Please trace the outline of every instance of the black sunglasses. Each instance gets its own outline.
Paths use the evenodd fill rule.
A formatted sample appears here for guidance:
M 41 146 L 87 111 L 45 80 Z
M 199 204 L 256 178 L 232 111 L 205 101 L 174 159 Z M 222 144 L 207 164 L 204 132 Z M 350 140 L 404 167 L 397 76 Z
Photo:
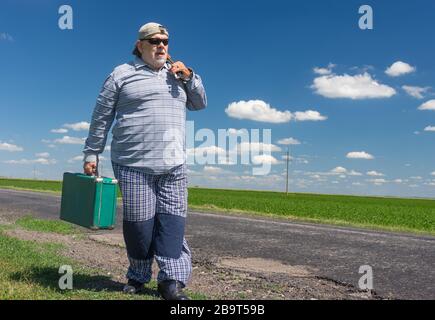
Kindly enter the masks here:
M 159 45 L 161 43 L 166 46 L 167 44 L 168 46 L 169 40 L 170 39 L 161 39 L 155 38 L 152 38 L 148 39 L 141 39 L 141 41 L 147 40 L 145 41 L 147 41 L 152 45 Z

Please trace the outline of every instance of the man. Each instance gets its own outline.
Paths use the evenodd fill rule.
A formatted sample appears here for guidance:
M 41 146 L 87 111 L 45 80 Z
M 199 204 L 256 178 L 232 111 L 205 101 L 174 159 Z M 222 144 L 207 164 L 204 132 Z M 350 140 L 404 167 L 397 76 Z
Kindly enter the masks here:
M 167 63 L 169 34 L 165 27 L 156 23 L 147 23 L 140 28 L 133 53 L 136 57 L 132 62 L 116 67 L 106 80 L 98 97 L 84 149 L 84 172 L 90 176 L 96 172 L 98 154 L 103 152 L 112 122 L 116 118 L 115 124 L 112 130 L 111 157 L 114 173 L 119 182 L 123 200 L 123 231 L 130 265 L 127 274 L 128 281 L 123 290 L 127 293 L 139 293 L 151 279 L 153 258 L 159 265 L 158 282 L 158 290 L 164 299 L 173 300 L 181 300 L 188 299 L 182 290 L 190 279 L 191 273 L 191 254 L 184 236 L 185 223 L 187 208 L 187 191 L 185 145 L 185 129 L 186 107 L 190 110 L 199 110 L 205 108 L 207 103 L 205 91 L 199 75 L 179 61 L 172 64 Z

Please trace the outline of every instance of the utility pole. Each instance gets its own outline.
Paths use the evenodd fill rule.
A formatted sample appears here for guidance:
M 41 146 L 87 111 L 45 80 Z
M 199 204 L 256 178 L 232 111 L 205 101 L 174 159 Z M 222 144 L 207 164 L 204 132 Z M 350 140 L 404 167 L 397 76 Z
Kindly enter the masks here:
M 289 145 L 287 149 L 286 163 L 287 167 L 286 168 L 286 196 L 288 193 L 288 181 L 289 171 L 288 173 L 289 169 Z

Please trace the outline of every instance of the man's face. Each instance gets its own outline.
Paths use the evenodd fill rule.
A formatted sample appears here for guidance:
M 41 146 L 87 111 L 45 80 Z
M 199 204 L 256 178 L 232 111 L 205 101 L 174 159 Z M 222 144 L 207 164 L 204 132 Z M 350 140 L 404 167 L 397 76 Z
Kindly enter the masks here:
M 168 49 L 168 45 L 164 45 L 162 41 L 159 41 L 158 44 L 152 44 L 147 40 L 139 40 L 136 44 L 139 51 L 141 52 L 142 58 L 145 62 L 151 66 L 156 69 L 160 69 L 165 63 L 167 59 Z M 169 38 L 163 34 L 156 34 L 151 37 L 152 41 L 158 41 L 158 39 L 166 40 Z

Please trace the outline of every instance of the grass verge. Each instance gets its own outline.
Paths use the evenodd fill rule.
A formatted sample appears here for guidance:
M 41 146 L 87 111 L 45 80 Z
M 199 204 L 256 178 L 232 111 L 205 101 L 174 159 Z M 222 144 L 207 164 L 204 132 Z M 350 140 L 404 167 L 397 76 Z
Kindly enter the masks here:
M 124 284 L 114 281 L 99 270 L 91 269 L 81 265 L 69 258 L 63 256 L 59 253 L 63 248 L 62 244 L 52 243 L 36 243 L 32 241 L 26 241 L 7 236 L 0 227 L 0 300 L 62 300 L 66 299 L 85 300 L 153 300 L 160 299 L 156 290 L 157 282 L 153 281 L 146 285 L 144 293 L 139 295 L 125 295 L 121 291 Z M 59 268 L 64 265 L 72 266 L 73 273 L 73 290 L 60 290 L 59 285 L 59 280 L 63 273 L 59 273 Z M 204 295 L 186 290 L 192 299 L 207 299 Z
M 65 235 L 76 234 L 82 232 L 72 224 L 63 221 L 57 220 L 48 220 L 38 219 L 31 216 L 26 216 L 20 218 L 16 220 L 15 224 L 27 230 L 42 232 L 47 232 L 60 234 Z
M 58 254 L 62 247 L 61 245 L 50 243 L 35 243 L 6 236 L 1 230 L 0 232 L 0 300 L 7 299 L 23 299 L 27 300 L 54 299 L 58 300 L 69 299 L 125 299 L 138 298 L 123 295 L 120 291 L 122 284 L 114 282 L 108 277 L 100 274 L 94 270 L 88 270 L 69 259 Z M 59 287 L 59 280 L 62 274 L 59 274 L 59 268 L 64 265 L 71 265 L 73 272 L 73 290 L 61 290 Z M 139 298 L 146 299 L 153 299 L 152 295 L 144 295 Z

